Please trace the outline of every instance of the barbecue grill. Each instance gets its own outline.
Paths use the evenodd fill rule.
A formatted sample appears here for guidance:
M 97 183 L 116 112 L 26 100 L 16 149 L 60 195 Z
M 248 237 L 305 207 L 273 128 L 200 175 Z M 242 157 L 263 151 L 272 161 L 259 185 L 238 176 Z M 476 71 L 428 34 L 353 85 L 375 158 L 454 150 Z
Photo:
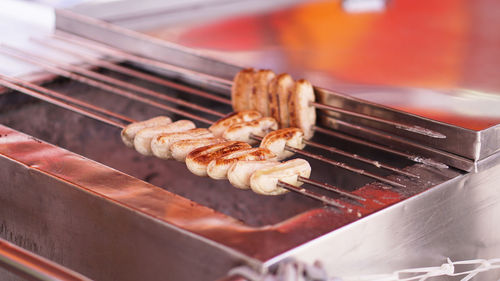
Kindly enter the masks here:
M 92 5 L 57 11 L 55 35 L 33 38 L 31 44 L 58 54 L 79 59 L 84 63 L 69 64 L 39 52 L 2 45 L 0 51 L 3 55 L 41 67 L 49 76 L 37 80 L 1 75 L 0 83 L 6 90 L 0 97 L 0 158 L 2 191 L 0 195 L 0 237 L 95 280 L 212 280 L 238 278 L 227 274 L 231 269 L 243 265 L 259 272 L 272 272 L 282 263 L 292 259 L 311 264 L 319 261 L 331 277 L 393 272 L 398 269 L 442 264 L 448 257 L 454 260 L 497 257 L 499 251 L 498 226 L 500 201 L 495 183 L 500 179 L 500 150 L 499 116 L 489 116 L 489 124 L 474 129 L 387 106 L 319 86 L 315 87 L 318 118 L 314 136 L 303 151 L 294 149 L 295 156 L 307 159 L 312 164 L 312 176 L 301 188 L 280 184 L 292 192 L 279 196 L 264 196 L 234 188 L 228 182 L 193 176 L 182 163 L 143 156 L 121 144 L 119 132 L 127 123 L 167 114 L 174 120 L 189 119 L 202 128 L 231 112 L 229 96 L 232 78 L 242 67 L 215 54 L 208 55 L 188 47 L 158 39 L 158 30 L 150 27 L 150 22 L 174 11 L 183 18 L 183 8 L 170 8 L 157 15 L 142 11 L 147 17 L 131 14 L 124 20 L 111 13 L 117 8 L 110 3 L 95 17 L 88 16 L 96 11 Z M 304 4 L 278 2 L 271 4 L 243 2 L 253 12 L 280 13 Z M 221 2 L 216 5 L 217 14 L 234 9 L 231 3 Z M 485 280 L 499 279 L 498 271 L 477 275 Z M 200 9 L 186 8 L 189 14 L 205 9 Z M 499 105 L 495 95 L 490 102 Z M 131 6 L 121 6 L 126 13 Z

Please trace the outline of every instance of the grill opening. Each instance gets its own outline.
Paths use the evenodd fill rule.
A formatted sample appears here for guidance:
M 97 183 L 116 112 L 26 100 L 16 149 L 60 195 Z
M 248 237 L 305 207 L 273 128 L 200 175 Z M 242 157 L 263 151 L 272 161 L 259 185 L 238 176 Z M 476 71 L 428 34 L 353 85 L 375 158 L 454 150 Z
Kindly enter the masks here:
M 324 206 L 319 202 L 291 192 L 280 196 L 264 196 L 236 189 L 226 180 L 215 180 L 208 178 L 195 176 L 189 172 L 183 163 L 172 160 L 164 160 L 143 156 L 135 151 L 124 146 L 121 142 L 118 129 L 78 114 L 15 92 L 11 92 L 1 96 L 2 113 L 0 119 L 3 124 L 91 159 L 194 201 L 240 220 L 249 225 L 256 226 L 275 224 L 311 209 Z M 158 115 L 167 115 L 175 119 L 186 119 L 182 116 L 167 112 L 72 80 L 60 78 L 43 86 L 48 88 L 138 120 L 146 119 Z M 330 166 L 313 159 L 306 159 L 311 163 L 312 171 L 311 178 L 329 183 L 346 191 L 353 191 L 373 181 L 372 179 L 349 172 L 339 168 Z M 98 69 L 99 73 L 138 85 L 185 100 L 194 102 L 223 113 L 230 113 L 230 106 L 193 96 L 185 93 L 111 71 Z M 411 164 L 409 160 L 318 133 L 313 140 L 322 143 L 335 146 L 350 152 L 386 162 L 401 168 Z M 316 152 L 329 158 L 384 176 L 390 175 L 390 171 L 384 171 L 373 166 L 335 154 L 308 147 L 308 151 Z M 336 194 L 311 187 L 315 191 L 338 199 Z M 202 112 L 195 112 L 200 116 L 214 120 L 218 118 Z M 200 128 L 208 126 L 195 121 Z M 127 64 L 122 64 L 136 70 L 140 69 Z M 176 108 L 192 111 L 181 106 Z
M 355 205 L 362 205 L 367 199 L 353 192 L 376 181 L 379 189 L 406 188 L 420 176 L 407 170 L 414 164 L 413 155 L 347 139 L 327 128 L 315 127 L 317 132 L 313 140 L 303 140 L 307 145 L 306 150 L 286 148 L 295 152 L 294 157 L 306 158 L 312 166 L 311 179 L 298 178 L 307 184 L 307 188 L 299 188 L 279 182 L 280 186 L 295 191 L 283 196 L 270 197 L 232 188 L 228 181 L 218 181 L 191 175 L 183 163 L 161 160 L 143 156 L 122 144 L 119 134 L 120 129 L 129 122 L 144 120 L 159 115 L 167 115 L 174 120 L 189 119 L 195 122 L 198 127 L 206 127 L 232 111 L 230 100 L 225 96 L 179 82 L 142 69 L 157 66 L 156 62 L 102 46 L 90 44 L 91 49 L 95 48 L 108 54 L 102 58 L 76 53 L 48 41 L 33 38 L 33 41 L 46 48 L 58 50 L 84 60 L 84 66 L 68 64 L 41 54 L 36 54 L 8 46 L 0 48 L 1 53 L 39 66 L 66 79 L 59 79 L 41 87 L 4 76 L 0 78 L 1 85 L 46 101 L 44 103 L 36 102 L 29 98 L 13 98 L 18 92 L 2 96 L 3 104 L 13 105 L 11 99 L 17 100 L 14 110 L 7 110 L 1 117 L 4 124 L 124 172 L 243 221 L 249 225 L 261 225 L 274 224 L 313 208 L 321 207 L 320 202 L 352 212 Z M 184 75 L 192 76 L 185 81 L 200 79 L 197 83 L 217 83 L 228 91 L 232 81 L 167 65 L 158 65 L 167 69 L 173 76 L 185 80 Z M 332 110 L 314 102 L 310 106 L 319 107 L 318 114 L 323 114 L 322 110 Z M 77 105 L 65 105 L 64 97 L 75 99 L 70 104 L 80 101 Z M 52 95 L 47 89 L 55 90 L 57 98 L 47 97 Z M 130 59 L 133 63 L 118 63 Z M 88 47 L 89 42 L 79 43 Z M 348 205 L 341 204 L 343 199 Z M 110 111 L 114 117 L 109 118 Z M 137 63 L 143 67 L 136 67 Z M 313 197 L 316 201 L 306 197 Z

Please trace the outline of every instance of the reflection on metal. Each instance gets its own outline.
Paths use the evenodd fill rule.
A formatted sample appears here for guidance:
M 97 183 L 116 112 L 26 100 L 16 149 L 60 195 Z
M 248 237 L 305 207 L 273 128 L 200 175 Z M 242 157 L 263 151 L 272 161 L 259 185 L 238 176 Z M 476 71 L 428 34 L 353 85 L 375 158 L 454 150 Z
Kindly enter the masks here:
M 55 281 L 59 280 L 72 281 L 91 281 L 91 280 L 80 274 L 59 265 L 44 258 L 29 252 L 1 238 L 0 239 L 0 268 L 3 268 L 16 275 L 23 278 L 23 280 L 38 281 Z

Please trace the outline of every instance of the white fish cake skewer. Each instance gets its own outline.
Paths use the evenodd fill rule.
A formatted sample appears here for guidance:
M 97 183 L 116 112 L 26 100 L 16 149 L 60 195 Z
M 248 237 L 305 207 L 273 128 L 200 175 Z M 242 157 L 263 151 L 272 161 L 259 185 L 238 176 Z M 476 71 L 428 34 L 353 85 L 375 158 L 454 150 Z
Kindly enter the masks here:
M 199 176 L 207 176 L 207 167 L 209 163 L 213 160 L 224 156 L 238 150 L 249 148 L 252 148 L 248 143 L 232 141 L 226 141 L 226 142 L 210 145 L 198 148 L 192 151 L 187 155 L 186 160 L 186 165 L 191 172 Z
M 277 155 L 279 161 L 289 157 L 293 155 L 293 152 L 288 151 L 284 148 L 288 146 L 299 149 L 303 149 L 305 145 L 303 139 L 304 134 L 301 129 L 295 128 L 283 128 L 269 133 L 263 138 L 261 142 L 260 147 L 266 148 L 270 150 Z
M 270 70 L 258 70 L 254 75 L 254 87 L 253 91 L 250 96 L 249 103 L 250 101 L 250 109 L 256 110 L 264 116 L 269 116 L 269 98 L 268 96 L 269 84 L 274 78 L 276 76 L 274 72 Z
M 273 131 L 277 129 L 278 125 L 275 119 L 271 117 L 263 117 L 256 120 L 235 124 L 228 128 L 223 134 L 223 138 L 230 140 L 247 142 L 253 144 L 257 142 L 251 138 L 251 134 L 262 137 L 266 135 L 269 131 Z
M 293 159 L 271 167 L 262 168 L 255 171 L 250 178 L 250 186 L 253 191 L 259 194 L 268 195 L 280 195 L 289 191 L 278 186 L 278 181 L 282 181 L 289 184 L 296 186 L 302 185 L 302 182 L 298 180 L 298 176 L 309 178 L 311 171 L 311 167 L 307 161 L 303 159 Z
M 230 183 L 237 188 L 242 189 L 250 189 L 250 178 L 253 173 L 257 170 L 263 168 L 268 168 L 280 164 L 280 162 L 273 160 L 265 160 L 263 161 L 238 161 L 229 168 L 227 173 L 227 177 Z
M 279 75 L 271 82 L 269 86 L 271 91 L 277 95 L 278 101 L 277 100 L 278 106 L 279 116 L 280 128 L 286 128 L 290 126 L 289 106 L 288 105 L 292 95 L 294 86 L 294 81 L 289 74 L 284 73 Z
M 289 101 L 288 107 L 290 119 L 290 126 L 300 128 L 304 133 L 304 138 L 309 139 L 313 137 L 314 131 L 314 126 L 316 122 L 316 111 L 314 106 L 310 105 L 310 103 L 315 101 L 314 90 L 312 84 L 308 81 L 303 79 L 296 82 L 293 89 L 292 95 Z
M 216 137 L 221 137 L 226 130 L 231 126 L 235 124 L 251 121 L 261 118 L 263 116 L 257 111 L 249 110 L 247 111 L 234 112 L 220 119 L 210 126 L 209 129 L 214 135 Z
M 125 127 L 121 132 L 121 136 L 122 140 L 126 146 L 133 148 L 134 146 L 134 139 L 136 134 L 141 130 L 149 127 L 153 127 L 165 125 L 172 123 L 171 118 L 164 116 L 158 116 L 144 121 L 132 123 Z
M 236 162 L 243 160 L 252 160 L 256 161 L 263 160 L 272 160 L 276 161 L 276 156 L 272 152 L 267 149 L 263 148 L 250 148 L 246 149 L 242 149 L 218 158 L 213 160 L 208 164 L 207 168 L 207 172 L 208 176 L 214 179 L 226 179 L 229 168 Z
M 152 139 L 159 135 L 166 133 L 179 132 L 194 129 L 195 125 L 192 121 L 188 120 L 180 120 L 175 122 L 165 125 L 158 126 L 146 128 L 139 131 L 136 135 L 134 139 L 134 148 L 140 153 L 144 155 L 148 156 L 152 155 L 151 145 Z
M 172 155 L 170 150 L 170 146 L 176 142 L 183 140 L 194 139 L 209 138 L 214 137 L 212 133 L 207 129 L 203 128 L 195 128 L 197 129 L 186 130 L 188 131 L 170 133 L 162 134 L 154 138 L 151 143 L 151 148 L 153 155 L 159 158 L 164 159 L 172 159 Z
M 188 154 L 192 151 L 198 148 L 210 145 L 219 143 L 226 142 L 226 139 L 213 137 L 211 138 L 191 139 L 178 141 L 174 143 L 170 146 L 170 152 L 172 156 L 175 160 L 184 162 Z
M 254 90 L 254 79 L 255 71 L 252 67 L 247 69 L 244 69 L 237 73 L 233 81 L 234 81 L 231 90 L 231 98 L 233 110 L 237 112 L 251 109 L 249 102 L 250 96 Z

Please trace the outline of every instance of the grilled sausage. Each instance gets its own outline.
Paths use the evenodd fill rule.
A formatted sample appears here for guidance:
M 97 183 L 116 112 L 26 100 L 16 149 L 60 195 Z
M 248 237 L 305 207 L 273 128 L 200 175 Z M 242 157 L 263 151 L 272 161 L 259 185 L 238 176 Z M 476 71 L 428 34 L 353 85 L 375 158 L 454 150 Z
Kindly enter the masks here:
M 163 116 L 159 116 L 144 121 L 132 123 L 125 127 L 121 132 L 121 137 L 126 146 L 130 147 L 134 147 L 134 139 L 137 132 L 145 128 L 166 125 L 172 123 L 172 121 L 169 117 Z
M 175 160 L 184 162 L 188 154 L 192 151 L 198 148 L 214 144 L 225 142 L 225 140 L 221 138 L 217 138 L 213 137 L 213 138 L 190 139 L 178 141 L 174 143 L 170 146 L 170 152 L 172 156 Z
M 171 159 L 172 155 L 170 150 L 170 146 L 174 143 L 182 140 L 193 139 L 207 138 L 214 137 L 212 133 L 208 129 L 202 128 L 196 128 L 198 129 L 193 129 L 182 132 L 178 132 L 162 134 L 154 138 L 151 143 L 151 148 L 153 155 L 159 158 L 164 159 Z
M 272 152 L 267 149 L 263 148 L 249 148 L 235 151 L 226 155 L 213 160 L 208 164 L 207 168 L 207 172 L 208 176 L 214 179 L 223 179 L 227 178 L 228 171 L 232 164 L 239 161 L 246 160 L 252 160 L 256 161 L 263 160 L 276 160 L 276 156 Z
M 146 128 L 139 131 L 136 135 L 134 139 L 134 146 L 137 151 L 142 154 L 147 156 L 152 155 L 151 144 L 152 139 L 157 136 L 161 134 L 167 133 L 178 132 L 189 130 L 195 128 L 195 124 L 189 120 L 180 120 L 175 122 L 165 125 Z
M 293 159 L 271 167 L 267 167 L 256 170 L 250 177 L 250 186 L 253 191 L 259 194 L 268 195 L 278 195 L 289 191 L 278 186 L 278 180 L 296 186 L 300 186 L 302 183 L 298 180 L 298 176 L 309 178 L 311 171 L 311 167 L 307 161 L 303 159 Z
M 290 126 L 289 118 L 290 120 L 288 103 L 292 95 L 293 90 L 294 82 L 292 78 L 289 74 L 284 73 L 279 75 L 271 82 L 269 86 L 271 92 L 276 93 L 278 99 L 277 103 L 278 103 L 279 118 L 280 124 L 280 128 L 286 128 Z
M 221 137 L 226 130 L 231 126 L 235 124 L 255 120 L 263 116 L 257 111 L 250 110 L 248 111 L 234 112 L 224 117 L 213 124 L 208 129 L 213 133 L 215 137 Z
M 273 71 L 269 70 L 260 70 L 254 74 L 254 87 L 253 91 L 250 96 L 250 109 L 259 111 L 263 116 L 269 116 L 269 112 L 268 87 L 269 84 L 272 80 L 276 76 Z
M 277 155 L 278 159 L 281 160 L 289 157 L 293 155 L 293 152 L 285 150 L 285 146 L 289 146 L 294 148 L 301 149 L 306 145 L 303 142 L 303 138 L 304 134 L 301 129 L 295 128 L 284 128 L 269 133 L 265 136 L 261 142 L 260 147 L 266 148 L 270 150 Z
M 226 142 L 210 145 L 198 148 L 192 151 L 187 155 L 186 160 L 186 164 L 189 170 L 193 173 L 200 176 L 207 176 L 207 167 L 209 163 L 213 160 L 231 153 L 235 151 L 251 147 L 248 143 L 232 141 L 226 141 Z
M 309 104 L 315 100 L 314 91 L 313 87 L 309 81 L 305 80 L 300 80 L 295 83 L 292 94 L 291 98 L 289 101 L 288 106 L 290 118 L 290 126 L 299 128 L 303 130 L 305 139 L 309 139 L 313 136 L 314 132 L 313 128 L 315 124 L 316 120 L 316 112 L 314 107 Z
M 275 119 L 271 117 L 263 117 L 256 120 L 235 124 L 228 128 L 223 134 L 223 138 L 230 140 L 238 141 L 242 141 L 250 143 L 256 143 L 256 141 L 251 138 L 251 134 L 262 137 L 266 135 L 270 131 L 277 129 L 278 125 Z
M 249 102 L 250 96 L 254 90 L 254 77 L 255 71 L 252 67 L 247 69 L 243 69 L 234 77 L 234 82 L 231 89 L 231 98 L 232 102 L 233 110 L 237 112 L 251 109 Z
M 273 160 L 266 160 L 262 161 L 238 161 L 232 164 L 227 173 L 227 177 L 230 183 L 234 186 L 240 189 L 250 189 L 250 177 L 256 170 L 264 168 L 268 168 L 280 164 L 280 162 Z

